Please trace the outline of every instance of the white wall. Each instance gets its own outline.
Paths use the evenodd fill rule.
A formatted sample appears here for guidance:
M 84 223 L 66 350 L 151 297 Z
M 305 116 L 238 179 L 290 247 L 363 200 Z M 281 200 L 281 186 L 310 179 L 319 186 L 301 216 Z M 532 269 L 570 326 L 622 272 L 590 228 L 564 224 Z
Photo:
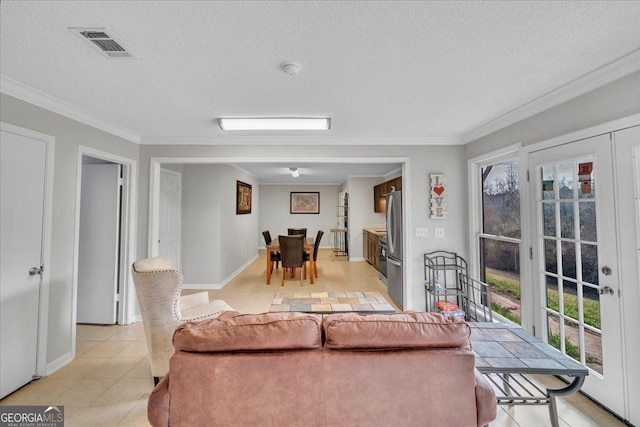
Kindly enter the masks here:
M 255 245 L 255 237 L 258 232 L 258 208 L 259 188 L 254 177 L 235 168 L 225 165 L 208 164 L 194 165 L 187 164 L 183 166 L 182 187 L 182 269 L 185 285 L 218 285 L 225 282 L 243 265 L 257 255 L 257 249 Z M 250 214 L 236 215 L 236 180 L 252 185 L 252 210 Z
M 359 261 L 363 260 L 362 246 L 363 228 L 374 227 L 383 227 L 386 220 L 385 213 L 374 213 L 374 206 L 373 187 L 385 181 L 383 177 L 375 178 L 349 178 L 344 185 L 344 191 L 348 192 L 349 196 L 349 258 L 350 261 Z
M 70 356 L 72 348 L 72 331 L 73 290 L 74 235 L 75 227 L 74 220 L 76 212 L 76 178 L 78 155 L 78 146 L 82 145 L 137 161 L 139 153 L 139 146 L 133 143 L 9 96 L 0 94 L 0 121 L 12 124 L 56 137 L 53 193 L 52 244 L 51 251 L 49 307 L 47 342 L 47 365 L 56 364 Z
M 321 242 L 321 247 L 329 247 L 329 229 L 335 227 L 337 223 L 337 214 L 338 194 L 341 186 L 335 185 L 260 185 L 259 209 L 260 207 L 259 226 L 258 247 L 264 247 L 265 243 L 261 232 L 269 229 L 272 238 L 276 238 L 279 234 L 286 235 L 288 228 L 307 228 L 307 237 L 315 237 L 318 230 L 323 230 L 325 234 Z M 320 192 L 320 214 L 290 214 L 290 192 Z

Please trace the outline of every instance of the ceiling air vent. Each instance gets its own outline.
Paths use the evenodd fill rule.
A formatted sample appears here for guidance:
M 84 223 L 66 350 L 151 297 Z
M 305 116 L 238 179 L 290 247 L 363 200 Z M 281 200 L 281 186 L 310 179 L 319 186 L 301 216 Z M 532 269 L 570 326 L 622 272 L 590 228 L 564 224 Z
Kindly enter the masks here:
M 104 28 L 69 28 L 75 33 L 82 38 L 90 43 L 95 48 L 109 57 L 116 58 L 131 58 L 135 56 L 127 51 L 125 47 L 111 36 L 104 31 Z

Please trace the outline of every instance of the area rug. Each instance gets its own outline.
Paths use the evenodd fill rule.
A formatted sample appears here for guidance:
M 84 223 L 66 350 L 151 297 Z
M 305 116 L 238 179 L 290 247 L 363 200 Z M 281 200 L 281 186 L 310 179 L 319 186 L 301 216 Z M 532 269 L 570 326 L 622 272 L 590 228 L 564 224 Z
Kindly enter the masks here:
M 373 291 L 369 292 L 323 292 L 277 293 L 272 301 L 269 312 L 282 312 L 295 311 L 322 314 L 328 314 L 338 312 L 381 313 L 395 313 L 395 308 L 378 292 Z

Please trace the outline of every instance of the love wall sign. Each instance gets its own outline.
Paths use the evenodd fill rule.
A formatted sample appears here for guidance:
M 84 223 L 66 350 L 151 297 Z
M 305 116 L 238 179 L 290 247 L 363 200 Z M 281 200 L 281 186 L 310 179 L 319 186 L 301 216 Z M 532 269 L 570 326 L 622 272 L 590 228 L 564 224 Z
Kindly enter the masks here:
M 430 219 L 445 219 L 447 214 L 446 191 L 447 180 L 444 174 L 430 174 L 430 185 L 431 189 L 430 198 Z

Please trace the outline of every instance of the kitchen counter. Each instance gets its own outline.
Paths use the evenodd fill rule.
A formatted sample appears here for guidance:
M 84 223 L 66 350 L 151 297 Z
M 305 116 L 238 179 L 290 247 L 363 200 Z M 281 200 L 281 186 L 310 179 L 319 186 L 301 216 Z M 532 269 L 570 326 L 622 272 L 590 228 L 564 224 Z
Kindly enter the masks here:
M 381 228 L 377 227 L 379 228 L 364 228 L 363 230 L 369 233 L 375 234 L 379 236 L 388 234 L 387 233 L 386 228 Z

